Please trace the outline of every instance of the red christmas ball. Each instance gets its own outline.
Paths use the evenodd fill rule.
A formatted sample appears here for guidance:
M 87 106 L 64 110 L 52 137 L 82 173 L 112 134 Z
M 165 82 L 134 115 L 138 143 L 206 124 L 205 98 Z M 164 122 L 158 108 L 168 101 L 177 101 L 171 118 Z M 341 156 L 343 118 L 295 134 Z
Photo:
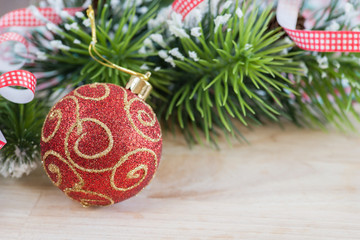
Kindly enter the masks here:
M 41 153 L 44 168 L 52 182 L 68 196 L 85 206 L 96 205 L 110 205 L 132 197 L 144 188 L 152 179 L 160 161 L 162 146 L 161 128 L 152 108 L 136 95 L 129 91 L 119 86 L 111 84 L 100 84 L 96 83 L 79 87 L 63 98 L 51 109 L 44 123 L 41 138 Z

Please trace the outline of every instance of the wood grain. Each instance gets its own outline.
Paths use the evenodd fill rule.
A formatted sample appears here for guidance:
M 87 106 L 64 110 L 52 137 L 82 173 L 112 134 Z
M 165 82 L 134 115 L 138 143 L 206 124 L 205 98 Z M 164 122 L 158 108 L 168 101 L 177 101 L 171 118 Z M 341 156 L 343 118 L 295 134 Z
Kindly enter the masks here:
M 274 239 L 278 240 L 301 239 L 360 239 L 360 137 L 356 135 L 347 135 L 333 131 L 329 133 L 287 126 L 285 131 L 273 125 L 259 128 L 252 132 L 245 130 L 245 134 L 251 144 L 235 143 L 230 147 L 223 143 L 221 151 L 199 146 L 190 150 L 181 138 L 165 137 L 164 144 L 163 157 L 156 177 L 148 187 L 134 198 L 109 207 L 99 208 L 84 208 L 69 199 L 50 183 L 42 169 L 20 180 L 0 179 L 0 239 L 173 239 Z

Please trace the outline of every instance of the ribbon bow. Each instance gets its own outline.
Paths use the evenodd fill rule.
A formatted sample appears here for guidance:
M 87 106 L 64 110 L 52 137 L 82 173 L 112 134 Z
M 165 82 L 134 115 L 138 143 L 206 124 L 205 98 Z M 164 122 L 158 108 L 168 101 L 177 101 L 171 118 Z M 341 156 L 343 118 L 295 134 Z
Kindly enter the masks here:
M 14 103 L 23 104 L 27 103 L 33 100 L 35 93 L 36 83 L 37 81 L 34 75 L 30 72 L 23 70 L 14 70 L 19 69 L 25 64 L 25 58 L 24 61 L 16 65 L 11 65 L 7 62 L 2 62 L 0 66 L 0 71 L 5 73 L 0 76 L 0 95 L 4 98 Z M 0 30 L 9 27 L 31 27 L 44 26 L 47 22 L 51 22 L 55 24 L 61 23 L 61 17 L 51 8 L 39 8 L 31 7 L 29 8 L 20 9 L 9 12 L 0 18 Z M 25 38 L 19 34 L 12 32 L 8 32 L 0 35 L 0 45 L 5 42 L 13 41 L 24 45 L 28 53 L 29 44 Z M 73 16 L 77 12 L 82 10 L 84 8 L 70 8 L 63 10 Z M 0 150 L 6 143 L 6 139 L 0 130 Z M 14 88 L 15 87 L 22 87 L 22 89 Z
M 14 70 L 5 73 L 0 76 L 0 95 L 4 98 L 12 102 L 20 104 L 24 104 L 29 102 L 33 100 L 35 92 L 36 83 L 36 79 L 34 75 L 28 71 L 22 70 Z M 28 50 L 28 44 L 25 38 L 20 35 L 16 33 L 8 32 L 0 35 L 0 44 L 10 41 L 14 41 L 23 44 Z M 0 70 L 5 71 L 9 70 L 9 68 L 21 68 L 25 62 L 23 62 L 18 65 L 14 65 L 12 66 L 4 63 L 0 66 Z M 0 149 L 6 144 L 6 140 L 4 136 L 0 130 Z M 15 87 L 21 87 L 24 89 L 13 88 Z

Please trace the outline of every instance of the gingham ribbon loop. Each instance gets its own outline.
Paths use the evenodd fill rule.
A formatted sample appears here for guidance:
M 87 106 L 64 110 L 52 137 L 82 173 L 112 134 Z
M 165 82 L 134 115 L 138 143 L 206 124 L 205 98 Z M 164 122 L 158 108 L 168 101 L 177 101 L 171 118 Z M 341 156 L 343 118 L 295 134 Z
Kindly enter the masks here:
M 16 71 L 11 71 L 4 74 L 0 76 L 0 95 L 10 101 L 16 103 L 22 104 L 27 103 L 33 100 L 35 92 L 36 84 L 36 79 L 34 75 L 30 72 L 23 70 L 14 70 Z M 22 87 L 26 89 L 17 89 L 11 87 Z
M 21 104 L 27 103 L 33 100 L 35 92 L 36 83 L 36 79 L 34 75 L 28 71 L 20 70 L 14 70 L 16 71 L 11 71 L 4 74 L 0 76 L 0 95 L 9 101 Z M 0 35 L 0 44 L 9 41 L 14 41 L 23 44 L 28 50 L 28 43 L 24 37 L 16 33 L 8 32 Z M 6 140 L 4 136 L 0 130 L 0 150 L 6 144 Z M 12 87 L 22 87 L 25 89 L 17 89 Z
M 279 0 L 278 4 L 277 13 L 277 19 L 279 23 L 284 29 L 297 46 L 305 50 L 311 51 L 324 52 L 360 52 L 360 32 L 350 31 L 316 31 L 298 30 L 296 29 L 297 17 L 301 6 L 302 0 Z
M 21 70 L 16 70 L 4 74 L 0 76 L 0 95 L 10 101 L 17 103 L 27 103 L 33 100 L 35 91 L 36 84 L 36 80 L 35 76 L 31 73 L 27 71 Z M 6 140 L 4 136 L 0 130 L 0 149 L 6 144 Z M 14 86 L 24 87 L 26 89 L 19 89 L 11 88 Z
M 201 3 L 205 0 L 175 0 L 172 5 L 173 10 L 178 13 L 182 15 L 184 19 L 188 14 L 189 13 Z
M 22 9 L 18 9 L 10 12 L 4 15 L 0 20 L 0 28 L 11 27 L 21 26 L 22 27 L 33 27 L 42 26 L 46 24 L 45 22 L 35 16 L 32 11 L 28 8 L 24 8 Z M 50 8 L 36 8 L 42 16 L 49 21 L 55 24 L 60 24 L 62 21 L 61 17 L 56 13 L 54 9 Z M 63 10 L 72 16 L 77 12 L 82 10 L 82 8 L 68 8 Z
M 27 49 L 28 47 L 28 43 L 27 41 L 24 37 L 17 33 L 12 32 L 8 32 L 1 35 L 0 36 L 0 44 L 7 41 L 15 41 L 23 44 Z
M 31 73 L 27 71 L 21 70 L 14 70 L 16 71 L 11 71 L 4 74 L 0 76 L 0 95 L 10 101 L 21 104 L 27 103 L 31 101 L 34 97 L 36 84 L 36 80 L 35 76 Z M 0 44 L 9 41 L 14 41 L 23 44 L 28 51 L 28 43 L 24 37 L 16 33 L 8 32 L 0 35 Z M 11 88 L 14 86 L 24 87 L 26 89 L 19 89 Z
M 6 144 L 6 140 L 4 136 L 0 130 L 0 149 L 4 147 Z
M 296 45 L 305 50 L 311 51 L 324 52 L 360 52 L 360 32 L 344 31 L 316 31 L 294 30 L 284 28 L 290 38 L 294 41 Z
M 6 73 L 0 76 L 0 95 L 11 102 L 22 104 L 27 103 L 33 100 L 37 81 L 33 74 L 27 71 L 21 70 L 14 70 Z M 51 8 L 40 8 L 30 7 L 11 11 L 0 18 L 0 29 L 10 27 L 33 27 L 44 26 L 47 22 L 51 22 L 55 24 L 60 24 L 62 21 L 61 17 L 57 14 L 55 10 Z M 0 35 L 0 44 L 7 41 L 14 41 L 23 44 L 28 51 L 28 43 L 24 37 L 16 33 L 8 32 Z M 71 16 L 74 16 L 76 12 L 83 10 L 83 8 L 68 8 L 62 10 Z M 0 130 L 0 149 L 6 144 L 6 140 Z M 22 87 L 25 89 L 17 89 L 12 87 Z M 17 67 L 19 68 L 23 65 L 19 65 Z

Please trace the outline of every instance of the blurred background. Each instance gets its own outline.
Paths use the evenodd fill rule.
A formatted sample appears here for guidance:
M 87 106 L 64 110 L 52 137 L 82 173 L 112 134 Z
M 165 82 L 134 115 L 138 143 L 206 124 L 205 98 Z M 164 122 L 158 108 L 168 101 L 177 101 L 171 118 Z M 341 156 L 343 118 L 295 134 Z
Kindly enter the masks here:
M 34 3 L 36 1 L 30 0 L 10 0 L 12 1 L 6 0 L 0 0 L 0 16 L 5 14 L 6 13 L 10 11 L 18 8 L 22 8 L 27 7 L 30 3 Z

